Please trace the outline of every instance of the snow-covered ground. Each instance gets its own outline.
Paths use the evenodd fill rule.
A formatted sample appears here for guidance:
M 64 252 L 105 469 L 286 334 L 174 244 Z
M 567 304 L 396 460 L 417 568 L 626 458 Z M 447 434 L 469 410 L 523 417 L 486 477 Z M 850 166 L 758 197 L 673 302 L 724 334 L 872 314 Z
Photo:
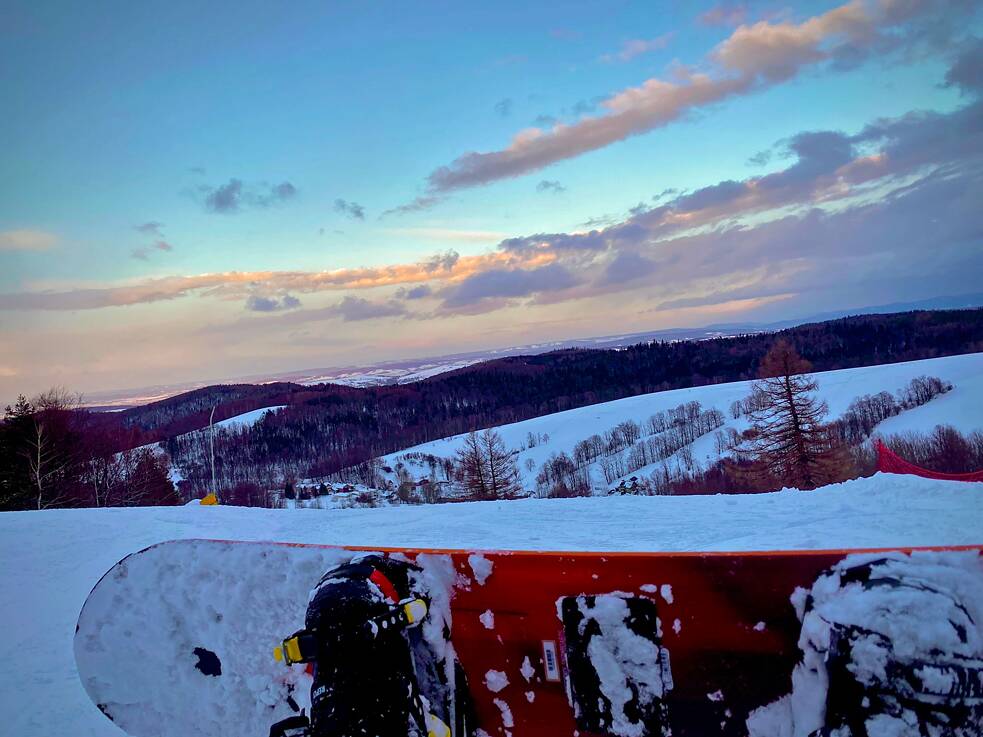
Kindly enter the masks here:
M 830 420 L 841 416 L 853 400 L 863 395 L 885 391 L 896 393 L 918 376 L 934 376 L 952 384 L 954 389 L 922 406 L 904 412 L 883 422 L 876 430 L 880 435 L 912 431 L 929 432 L 938 424 L 949 424 L 964 432 L 983 429 L 983 353 L 956 356 L 817 373 L 818 396 L 828 403 Z M 746 417 L 732 418 L 730 411 L 731 404 L 748 396 L 752 382 L 745 381 L 682 389 L 636 396 L 575 409 L 497 427 L 507 447 L 519 451 L 516 457 L 524 488 L 535 489 L 535 477 L 544 462 L 553 454 L 564 452 L 572 455 L 575 444 L 595 433 L 603 434 L 621 422 L 632 420 L 643 426 L 652 414 L 666 411 L 688 402 L 698 401 L 705 411 L 714 408 L 723 413 L 726 421 L 719 431 L 732 428 L 740 432 L 748 426 Z M 457 435 L 405 449 L 382 457 L 381 462 L 392 469 L 401 462 L 413 478 L 429 477 L 432 471 L 426 463 L 403 457 L 408 453 L 430 454 L 440 458 L 453 458 L 466 435 Z M 705 466 L 719 459 L 713 431 L 700 437 L 690 446 L 695 460 Z M 652 464 L 625 475 L 649 475 L 659 464 Z M 594 468 L 591 476 L 604 489 L 615 484 L 606 484 Z M 529 448 L 527 439 L 531 432 L 539 441 Z
M 0 622 L 4 623 L 0 636 L 0 713 L 7 715 L 0 733 L 20 737 L 122 735 L 90 702 L 79 681 L 73 657 L 74 624 L 88 592 L 102 574 L 125 555 L 159 541 L 182 538 L 269 540 L 346 545 L 561 550 L 740 550 L 983 544 L 983 484 L 969 484 L 881 474 L 809 492 L 788 491 L 748 496 L 637 497 L 534 500 L 323 511 L 254 509 L 200 506 L 0 513 Z
M 286 407 L 288 405 L 278 405 L 258 409 L 237 415 L 215 423 L 215 428 L 232 429 L 240 429 L 252 426 L 268 413 L 277 411 Z

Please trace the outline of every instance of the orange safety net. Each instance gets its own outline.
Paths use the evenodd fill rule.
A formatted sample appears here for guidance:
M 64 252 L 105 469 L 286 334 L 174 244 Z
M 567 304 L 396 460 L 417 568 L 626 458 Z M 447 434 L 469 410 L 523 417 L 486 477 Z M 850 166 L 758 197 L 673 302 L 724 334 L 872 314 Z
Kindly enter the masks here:
M 977 482 L 983 482 L 983 470 L 969 473 L 958 474 L 937 472 L 920 467 L 905 460 L 893 452 L 882 442 L 878 440 L 876 445 L 878 454 L 877 470 L 886 473 L 908 474 L 932 479 Z

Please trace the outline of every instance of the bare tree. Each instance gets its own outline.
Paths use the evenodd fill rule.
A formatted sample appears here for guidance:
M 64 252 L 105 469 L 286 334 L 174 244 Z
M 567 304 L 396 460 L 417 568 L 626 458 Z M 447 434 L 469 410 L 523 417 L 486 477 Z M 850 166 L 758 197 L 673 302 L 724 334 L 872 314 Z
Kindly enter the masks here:
M 456 458 L 463 483 L 469 495 L 474 498 L 488 498 L 489 488 L 482 444 L 476 432 L 472 431 L 466 437 L 463 445 L 457 452 Z
M 31 400 L 31 429 L 21 453 L 27 464 L 32 483 L 35 488 L 37 510 L 58 504 L 67 497 L 67 490 L 57 483 L 64 477 L 66 471 L 76 460 L 73 456 L 73 444 L 66 442 L 73 413 L 77 411 L 81 403 L 81 397 L 70 393 L 62 388 L 54 388 Z
M 483 432 L 480 439 L 483 457 L 487 470 L 488 491 L 493 498 L 506 498 L 512 496 L 522 489 L 519 480 L 519 474 L 514 455 L 506 447 L 500 434 L 493 430 L 489 429 Z

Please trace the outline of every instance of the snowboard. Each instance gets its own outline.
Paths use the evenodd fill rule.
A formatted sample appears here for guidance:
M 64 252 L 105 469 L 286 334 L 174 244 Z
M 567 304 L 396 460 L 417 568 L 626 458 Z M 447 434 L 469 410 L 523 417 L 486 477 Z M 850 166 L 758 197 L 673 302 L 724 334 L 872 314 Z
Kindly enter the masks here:
M 286 636 L 302 628 L 310 594 L 324 572 L 369 552 L 398 556 L 419 565 L 431 604 L 422 635 L 446 661 L 458 664 L 455 704 L 469 713 L 453 719 L 453 736 L 600 735 L 627 737 L 712 735 L 778 737 L 818 734 L 836 713 L 846 736 L 899 719 L 890 734 L 919 734 L 920 708 L 943 711 L 943 729 L 925 734 L 980 735 L 983 710 L 983 547 L 889 550 L 719 553 L 619 553 L 356 549 L 314 545 L 208 540 L 162 542 L 124 558 L 97 582 L 80 613 L 73 646 L 81 682 L 96 707 L 132 737 L 266 737 L 272 724 L 309 707 L 310 674 L 302 664 L 286 666 L 273 655 Z M 826 668 L 838 657 L 844 678 Z

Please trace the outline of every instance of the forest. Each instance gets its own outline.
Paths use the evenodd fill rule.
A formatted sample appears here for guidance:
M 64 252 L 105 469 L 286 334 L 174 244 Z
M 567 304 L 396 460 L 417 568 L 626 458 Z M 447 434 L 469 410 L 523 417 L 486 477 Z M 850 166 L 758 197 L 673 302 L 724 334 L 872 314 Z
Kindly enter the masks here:
M 565 350 L 539 355 L 510 357 L 478 364 L 412 384 L 366 388 L 321 384 L 218 385 L 117 413 L 95 413 L 82 408 L 80 400 L 63 391 L 30 400 L 24 398 L 9 408 L 0 426 L 0 505 L 6 509 L 52 506 L 99 506 L 106 503 L 174 503 L 162 479 L 163 455 L 146 447 L 158 443 L 181 472 L 180 497 L 186 499 L 212 489 L 208 434 L 201 432 L 214 408 L 216 421 L 265 406 L 286 405 L 250 427 L 215 432 L 216 490 L 220 493 L 245 484 L 271 489 L 292 478 L 329 478 L 381 455 L 438 438 L 638 394 L 756 378 L 761 361 L 777 339 L 787 341 L 815 372 L 983 351 L 983 309 L 858 316 L 794 327 L 783 331 L 697 341 L 653 342 L 615 350 Z M 634 463 L 671 452 L 664 439 L 640 449 Z M 124 493 L 138 477 L 155 480 L 141 485 L 153 489 L 136 494 Z M 694 415 L 692 426 L 712 428 L 718 418 Z M 116 468 L 122 457 L 133 469 Z

